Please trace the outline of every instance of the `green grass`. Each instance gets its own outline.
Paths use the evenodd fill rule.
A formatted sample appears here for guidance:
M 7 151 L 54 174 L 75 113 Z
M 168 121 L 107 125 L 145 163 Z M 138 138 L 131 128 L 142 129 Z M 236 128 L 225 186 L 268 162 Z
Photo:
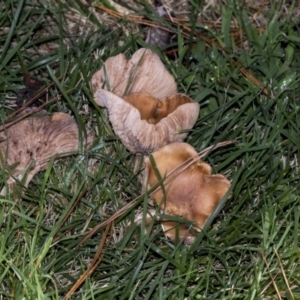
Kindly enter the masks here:
M 76 0 L 72 6 L 55 0 L 25 1 L 6 0 L 0 8 L 0 115 L 2 122 L 13 110 L 18 90 L 23 87 L 22 72 L 26 69 L 47 84 L 56 83 L 49 88 L 48 99 L 58 98 L 47 106 L 47 111 L 65 111 L 76 118 L 83 136 L 85 125 L 96 133 L 97 138 L 92 148 L 62 160 L 37 175 L 25 191 L 18 190 L 0 199 L 0 299 L 62 299 L 77 280 L 88 268 L 96 252 L 105 228 L 101 229 L 81 246 L 76 247 L 85 234 L 136 198 L 136 204 L 115 220 L 102 251 L 104 255 L 100 264 L 73 295 L 71 299 L 278 299 L 300 299 L 299 251 L 300 183 L 299 161 L 300 157 L 300 49 L 299 22 L 293 8 L 297 0 L 285 7 L 274 1 L 260 14 L 267 22 L 258 28 L 256 22 L 251 23 L 255 10 L 232 0 L 215 12 L 204 11 L 203 15 L 208 21 L 210 16 L 221 17 L 221 27 L 206 28 L 194 22 L 205 3 L 192 1 L 191 36 L 184 35 L 176 24 L 168 24 L 177 37 L 168 50 L 176 48 L 176 57 L 167 57 L 161 49 L 155 49 L 177 81 L 179 89 L 201 104 L 199 119 L 186 140 L 199 151 L 218 142 L 236 139 L 239 143 L 212 151 L 204 160 L 212 165 L 215 171 L 226 175 L 232 180 L 232 196 L 190 247 L 168 241 L 159 226 L 153 226 L 153 232 L 145 234 L 142 228 L 135 226 L 125 229 L 137 210 L 147 210 L 147 195 L 142 195 L 138 174 L 133 172 L 134 156 L 128 152 L 115 136 L 105 110 L 95 105 L 89 82 L 92 75 L 108 57 L 122 52 L 129 56 L 139 47 L 144 46 L 142 31 L 132 34 L 136 25 L 120 19 L 115 27 L 99 18 L 99 14 Z M 159 22 L 157 15 L 144 3 L 139 13 Z M 262 84 L 258 87 L 241 72 L 241 67 L 246 68 Z M 232 22 L 244 33 L 235 39 L 232 33 Z M 215 41 L 207 45 L 199 34 Z M 0 184 L 4 186 L 4 172 L 0 173 Z M 268 94 L 262 92 L 262 87 L 267 88 Z M 68 215 L 74 203 L 74 210 Z

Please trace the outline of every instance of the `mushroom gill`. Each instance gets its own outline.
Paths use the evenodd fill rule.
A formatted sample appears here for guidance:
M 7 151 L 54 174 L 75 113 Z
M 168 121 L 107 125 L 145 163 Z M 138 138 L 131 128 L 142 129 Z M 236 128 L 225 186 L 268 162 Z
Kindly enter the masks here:
M 164 117 L 153 115 L 148 109 L 142 112 L 144 119 L 142 119 L 141 112 L 132 105 L 120 97 L 110 92 L 100 89 L 95 93 L 95 99 L 98 104 L 107 108 L 109 112 L 109 119 L 113 126 L 115 132 L 127 149 L 134 153 L 148 153 L 156 150 L 163 146 L 173 142 L 183 141 L 187 134 L 186 132 L 180 132 L 181 130 L 192 128 L 198 117 L 199 111 L 199 104 L 191 101 L 187 96 L 181 95 L 174 95 L 170 97 L 176 100 L 176 97 L 187 99 L 187 103 L 178 106 L 175 110 Z M 152 104 L 147 107 L 155 110 L 156 106 Z M 158 117 L 161 119 L 157 121 Z
M 163 213 L 173 216 L 178 216 L 194 222 L 193 229 L 194 233 L 189 231 L 187 226 L 183 224 L 176 224 L 176 222 L 164 220 L 162 222 L 163 229 L 167 237 L 174 241 L 177 233 L 180 239 L 184 239 L 185 243 L 189 244 L 193 242 L 195 237 L 194 232 L 199 232 L 215 209 L 218 204 L 230 187 L 230 181 L 224 176 L 220 174 L 216 174 L 212 175 L 212 170 L 211 166 L 199 159 L 199 160 L 193 163 L 180 173 L 170 182 L 164 185 L 165 195 L 162 189 L 158 190 L 153 194 L 153 198 L 156 204 L 158 204 Z M 147 186 L 151 187 L 156 184 L 159 180 L 156 172 L 158 171 L 162 178 L 167 175 L 189 159 L 194 157 L 198 154 L 193 147 L 185 143 L 172 143 L 152 153 L 153 158 L 155 162 L 155 168 L 151 163 L 149 157 L 145 158 L 145 174 L 144 183 L 148 182 Z
M 182 131 L 192 128 L 197 120 L 199 113 L 199 105 L 184 94 L 178 94 L 176 84 L 174 79 L 169 73 L 164 66 L 157 55 L 151 51 L 146 49 L 141 49 L 134 53 L 131 59 L 128 62 L 123 55 L 119 54 L 118 56 L 109 58 L 100 70 L 93 75 L 91 82 L 94 93 L 94 98 L 97 104 L 108 109 L 110 121 L 116 134 L 120 139 L 128 150 L 134 153 L 148 153 L 156 150 L 161 147 L 170 143 L 182 141 L 186 137 L 187 133 Z
M 149 124 L 156 124 L 164 118 L 165 118 L 172 113 L 181 105 L 194 102 L 190 98 L 183 94 L 178 94 L 169 96 L 163 101 L 161 101 L 148 94 L 144 93 L 132 93 L 122 98 L 128 103 L 129 103 L 137 109 L 139 110 L 142 120 L 146 120 Z
M 48 163 L 51 158 L 58 159 L 60 154 L 77 151 L 79 148 L 79 138 L 78 127 L 74 119 L 67 114 L 58 112 L 48 116 L 45 111 L 40 111 L 39 113 L 22 120 L 15 124 L 7 127 L 1 132 L 0 153 L 1 157 L 0 162 L 0 166 L 9 173 L 7 183 L 8 187 L 13 188 L 16 179 L 19 181 L 24 180 L 24 185 L 26 188 L 34 175 L 38 172 L 45 169 Z M 84 143 L 86 146 L 92 142 L 92 134 L 89 132 Z M 24 113 L 30 112 L 31 108 L 27 108 Z M 2 194 L 7 190 L 4 188 Z

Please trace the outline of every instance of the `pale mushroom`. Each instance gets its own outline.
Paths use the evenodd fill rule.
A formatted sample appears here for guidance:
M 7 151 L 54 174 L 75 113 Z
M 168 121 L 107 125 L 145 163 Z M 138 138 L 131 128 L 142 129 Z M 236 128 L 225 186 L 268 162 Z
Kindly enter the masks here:
M 45 169 L 51 158 L 58 159 L 61 154 L 78 151 L 79 147 L 79 129 L 74 119 L 67 114 L 58 112 L 48 116 L 45 111 L 40 111 L 39 113 L 22 120 L 6 128 L 1 132 L 0 151 L 0 166 L 8 175 L 7 185 L 10 189 L 14 186 L 16 180 L 24 182 L 26 188 L 35 174 Z M 92 134 L 89 132 L 84 142 L 85 146 L 92 142 Z M 27 113 L 33 110 L 29 108 L 24 111 Z M 6 188 L 4 188 L 0 194 L 6 193 Z
M 197 233 L 202 229 L 206 222 L 230 187 L 230 181 L 224 176 L 220 174 L 216 174 L 212 175 L 212 170 L 211 166 L 199 159 L 177 175 L 172 181 L 164 185 L 165 195 L 163 189 L 160 189 L 153 194 L 152 197 L 163 213 L 173 216 L 178 216 L 194 222 L 193 231 Z M 155 169 L 148 156 L 145 159 L 145 172 L 144 185 L 147 181 L 147 187 L 153 187 L 159 180 L 155 170 L 156 167 L 162 179 L 179 166 L 197 155 L 196 150 L 188 144 L 184 143 L 172 143 L 152 153 L 155 163 Z M 166 221 L 162 220 L 163 229 L 167 237 L 174 241 L 176 234 L 176 227 L 179 228 L 178 233 L 179 238 L 185 240 L 185 243 L 189 244 L 193 242 L 195 235 L 183 224 L 176 224 L 176 222 Z
M 173 142 L 183 141 L 187 134 L 184 130 L 192 128 L 197 120 L 199 113 L 199 105 L 184 94 L 178 94 L 177 87 L 174 78 L 170 75 L 157 55 L 148 49 L 140 49 L 134 53 L 131 59 L 127 61 L 124 55 L 120 54 L 107 60 L 101 69 L 93 75 L 91 82 L 94 93 L 94 97 L 97 104 L 108 109 L 109 114 L 109 118 L 116 134 L 121 140 L 127 149 L 134 153 L 149 153 L 163 146 Z

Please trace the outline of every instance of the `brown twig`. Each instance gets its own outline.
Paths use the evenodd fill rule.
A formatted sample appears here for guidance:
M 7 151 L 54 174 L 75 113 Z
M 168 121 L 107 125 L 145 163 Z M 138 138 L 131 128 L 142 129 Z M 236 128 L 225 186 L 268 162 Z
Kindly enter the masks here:
M 94 271 L 99 265 L 101 262 L 104 256 L 103 247 L 107 236 L 109 231 L 112 227 L 112 222 L 110 222 L 106 228 L 104 232 L 99 245 L 96 253 L 93 259 L 88 268 L 80 277 L 68 292 L 65 297 L 66 298 L 63 299 L 68 300 L 72 295 L 79 287 Z

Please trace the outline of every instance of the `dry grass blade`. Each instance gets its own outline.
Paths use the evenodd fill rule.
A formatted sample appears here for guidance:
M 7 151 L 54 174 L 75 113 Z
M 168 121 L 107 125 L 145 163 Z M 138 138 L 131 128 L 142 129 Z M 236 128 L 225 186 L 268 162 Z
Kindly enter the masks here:
M 270 96 L 270 98 L 274 98 L 274 96 L 270 94 L 267 88 L 263 86 L 259 80 L 250 72 L 245 68 L 241 66 L 239 62 L 235 60 L 236 61 L 234 61 L 237 67 L 240 67 L 240 72 L 254 84 L 255 84 L 255 86 L 259 87 L 266 96 Z
M 173 32 L 169 28 L 157 25 L 156 23 L 148 20 L 145 20 L 143 16 L 131 15 L 123 15 L 123 14 L 102 6 L 100 5 L 92 5 L 97 9 L 99 9 L 107 13 L 116 18 L 121 18 L 127 21 L 145 25 L 152 27 L 158 28 L 168 32 Z M 270 96 L 268 89 L 261 84 L 261 82 L 236 59 L 231 59 L 232 63 L 236 65 L 239 68 L 240 72 L 256 86 L 259 87 L 266 96 Z M 215 45 L 219 51 L 225 51 L 228 55 L 230 52 L 219 44 L 215 38 L 210 38 L 200 33 L 194 33 L 197 37 L 205 41 L 208 46 Z M 173 18 L 171 19 L 165 19 L 181 27 L 182 31 L 182 36 L 186 37 L 190 37 L 191 31 L 189 27 L 185 26 L 183 21 L 179 19 Z M 240 37 L 241 29 L 237 30 L 237 36 Z M 169 51 L 166 51 L 166 53 L 171 53 L 175 51 L 173 50 Z M 233 33 L 234 36 L 236 33 Z
M 271 273 L 269 265 L 263 252 L 261 250 L 261 254 L 264 262 L 266 266 L 273 285 L 279 299 L 282 300 L 282 298 L 279 290 L 275 281 L 275 279 Z
M 63 299 L 68 300 L 72 295 L 81 285 L 94 271 L 99 265 L 101 262 L 104 256 L 103 248 L 105 241 L 106 243 L 106 238 L 110 229 L 112 228 L 112 222 L 110 222 L 106 228 L 104 232 L 99 245 L 96 253 L 89 267 L 80 277 L 77 281 L 68 292 L 65 297 L 66 298 Z
M 158 28 L 165 31 L 170 32 L 172 32 L 173 31 L 168 28 L 163 26 L 161 26 L 152 21 L 144 19 L 144 17 L 143 16 L 133 15 L 126 15 L 124 16 L 123 14 L 110 9 L 102 6 L 100 5 L 96 5 L 96 4 L 92 6 L 103 11 L 116 18 L 121 18 L 127 20 L 125 21 L 133 22 L 139 24 L 146 25 L 152 27 Z
M 252 18 L 252 22 L 254 22 L 256 18 L 257 18 L 260 13 L 261 15 L 261 13 L 267 4 L 268 2 L 268 0 L 265 0 L 259 8 L 253 15 Z
M 137 197 L 119 210 L 115 213 L 109 218 L 105 221 L 96 226 L 77 244 L 76 248 L 80 247 L 82 244 L 90 238 L 103 227 L 112 222 L 122 215 L 125 212 L 129 209 L 136 204 L 136 200 L 141 197 Z
M 282 263 L 277 250 L 276 249 L 275 247 L 274 250 L 274 251 L 278 259 L 281 271 L 285 282 L 288 288 L 291 298 L 291 299 L 295 299 L 290 286 L 286 276 L 286 274 L 283 267 Z
M 266 286 L 261 290 L 260 294 L 261 296 L 264 295 L 264 294 L 273 283 L 272 280 L 270 283 L 269 281 L 267 285 L 266 283 Z M 276 279 L 279 274 L 278 272 L 274 277 L 274 281 Z
M 180 165 L 171 172 L 164 178 L 163 183 L 167 184 L 171 181 L 177 176 L 185 170 L 196 161 L 197 161 L 212 151 L 218 148 L 223 147 L 234 144 L 238 141 L 234 140 L 232 141 L 227 141 L 218 143 L 207 148 L 200 152 L 194 157 L 189 159 Z M 144 194 L 143 194 L 133 200 L 119 210 L 109 218 L 105 221 L 96 226 L 77 244 L 76 248 L 77 248 L 94 235 L 97 231 L 111 222 L 115 220 L 119 217 L 130 208 L 136 204 L 137 199 L 141 198 Z M 161 189 L 161 185 L 156 186 L 148 195 L 150 196 L 160 189 Z

